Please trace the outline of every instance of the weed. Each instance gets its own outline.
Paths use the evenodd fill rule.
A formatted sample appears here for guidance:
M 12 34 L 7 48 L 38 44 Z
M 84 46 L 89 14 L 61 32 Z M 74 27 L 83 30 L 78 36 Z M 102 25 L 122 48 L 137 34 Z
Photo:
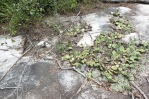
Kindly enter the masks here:
M 13 34 L 16 34 L 18 30 L 22 29 L 23 28 L 27 28 L 29 24 L 32 24 L 41 17 L 40 9 L 41 10 L 40 8 L 39 10 L 39 4 L 35 1 L 37 0 L 23 0 L 16 2 L 12 2 L 11 4 L 5 0 L 3 0 L 3 3 L 1 0 L 0 7 L 1 8 L 3 9 L 0 12 L 0 17 L 3 19 L 0 21 L 4 22 L 8 22 L 7 30 Z
M 75 0 L 1 0 L 0 3 L 0 18 L 1 18 L 0 22 L 7 23 L 8 23 L 7 29 L 10 33 L 15 34 L 16 34 L 18 30 L 23 29 L 27 29 L 29 25 L 31 25 L 35 23 L 35 22 L 40 20 L 41 17 L 45 14 L 54 14 L 58 12 L 65 12 L 69 10 L 71 10 L 77 7 L 77 1 Z
M 111 14 L 115 17 L 112 17 L 110 21 L 111 21 L 112 25 L 114 26 L 113 29 L 119 32 L 127 33 L 125 32 L 130 33 L 133 31 L 133 28 L 129 21 L 128 21 L 124 18 L 121 16 L 119 11 L 117 11 L 114 13 Z

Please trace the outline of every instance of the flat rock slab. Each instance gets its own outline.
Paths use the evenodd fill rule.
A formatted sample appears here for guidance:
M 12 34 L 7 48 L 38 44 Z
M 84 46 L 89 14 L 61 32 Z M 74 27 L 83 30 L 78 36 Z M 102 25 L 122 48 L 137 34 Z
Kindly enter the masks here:
M 120 3 L 122 2 L 126 2 L 129 3 L 127 2 L 134 3 L 147 3 L 148 5 L 149 1 L 147 0 L 101 0 L 104 2 L 111 2 L 115 3 L 116 2 Z
M 105 90 L 101 88 L 97 89 L 94 89 L 90 86 L 86 86 L 78 95 L 73 98 L 74 99 L 131 99 L 131 97 L 125 95 L 119 94 L 118 94 L 111 92 Z
M 82 85 L 84 81 L 84 79 L 82 76 L 75 72 L 70 70 L 60 70 L 56 69 L 54 64 L 43 62 L 39 62 L 41 63 L 36 63 L 32 65 L 27 65 L 27 63 L 21 63 L 14 67 L 9 73 L 0 83 L 0 99 L 132 99 L 128 96 L 127 96 L 120 94 L 110 92 L 100 88 L 95 90 L 89 85 L 85 86 L 80 92 L 81 93 L 76 94 Z
M 21 63 L 14 67 L 9 73 L 0 83 L 0 99 L 70 99 L 78 90 L 82 84 L 84 80 L 84 79 L 82 76 L 75 72 L 70 70 L 55 70 L 55 65 L 53 64 L 46 63 L 42 62 L 31 65 L 27 65 L 27 63 Z
M 135 6 L 136 11 L 135 12 L 132 8 L 131 12 L 135 13 L 135 15 L 129 16 L 127 16 L 127 18 L 131 23 L 137 33 L 138 33 L 139 37 L 140 40 L 149 42 L 149 38 L 148 40 L 149 36 L 149 30 L 148 32 L 149 28 L 149 10 L 146 9 L 149 9 L 149 5 L 144 5 L 140 4 Z

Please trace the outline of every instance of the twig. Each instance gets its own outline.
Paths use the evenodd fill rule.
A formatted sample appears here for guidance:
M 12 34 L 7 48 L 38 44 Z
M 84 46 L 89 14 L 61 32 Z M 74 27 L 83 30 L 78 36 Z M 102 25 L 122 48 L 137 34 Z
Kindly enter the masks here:
M 77 94 L 81 92 L 81 91 L 85 86 L 87 83 L 87 79 L 86 77 L 84 81 L 78 90 L 70 99 L 74 99 L 72 98 L 77 95 Z
M 7 99 L 11 96 L 17 91 L 16 95 L 17 95 L 18 98 L 18 88 L 21 88 L 19 87 L 22 81 L 23 76 L 25 72 L 26 67 L 27 69 L 28 64 L 27 64 L 25 65 L 20 78 L 16 88 L 15 89 L 12 93 L 8 96 L 7 97 L 6 99 Z M 31 61 L 30 59 L 29 61 Z M 29 62 L 28 61 L 28 63 L 29 63 Z
M 81 86 L 77 92 L 76 95 L 84 88 L 87 83 L 87 78 L 86 78 Z
M 19 81 L 19 82 L 17 86 L 18 87 L 19 87 L 22 81 L 23 76 L 27 67 L 28 67 L 28 64 L 25 65 L 20 78 Z M 17 91 L 17 97 L 18 95 L 18 88 L 16 89 Z M 30 60 L 29 59 L 29 61 L 30 61 Z
M 58 59 L 55 59 L 57 63 L 60 68 L 60 69 L 65 70 L 73 70 L 78 73 L 80 74 L 85 78 L 87 78 L 91 80 L 99 85 L 102 85 L 94 79 L 93 78 L 89 78 L 84 74 L 78 70 L 74 67 L 65 68 L 61 66 L 60 61 L 59 63 Z
M 0 88 L 0 90 L 11 89 L 16 89 L 21 87 L 2 87 L 4 88 Z
M 130 83 L 143 95 L 144 99 L 148 99 L 148 98 L 144 92 L 132 81 Z
M 61 99 L 61 93 L 60 95 L 60 99 Z
M 131 94 L 132 99 L 135 99 L 134 93 Z
M 56 60 L 55 58 L 56 62 L 60 68 L 60 69 L 65 70 L 71 70 L 72 68 L 73 67 L 66 68 L 62 67 L 60 62 L 59 62 L 57 58 Z
M 90 79 L 94 82 L 98 84 L 99 85 L 101 85 L 99 82 L 92 78 L 88 78 Z
M 87 78 L 91 80 L 99 85 L 102 85 L 93 78 L 90 78 L 88 77 L 84 74 L 78 70 L 74 67 L 72 67 L 72 71 L 73 70 L 80 74 L 85 78 Z
M 81 11 L 80 10 L 77 14 L 77 17 L 80 15 Z
M 92 35 L 89 33 L 88 33 L 90 37 L 92 42 L 94 41 Z
M 8 49 L 0 49 L 0 50 L 4 51 L 8 51 Z
M 26 36 L 28 40 L 33 47 L 35 46 L 32 42 L 27 34 L 26 35 Z
M 32 47 L 31 47 L 25 52 L 24 52 L 22 56 L 9 68 L 5 74 L 1 77 L 0 82 L 4 79 L 4 78 L 9 72 L 17 63 L 20 59 L 32 49 Z
M 39 54 L 39 47 L 36 47 L 33 52 L 33 51 L 31 56 L 35 56 L 36 58 L 38 58 L 38 54 Z M 35 55 L 36 55 L 36 56 Z
M 78 70 L 74 67 L 71 69 L 73 70 L 80 74 L 85 78 L 89 78 L 87 76 Z
M 149 79 L 147 77 L 146 79 L 149 84 Z

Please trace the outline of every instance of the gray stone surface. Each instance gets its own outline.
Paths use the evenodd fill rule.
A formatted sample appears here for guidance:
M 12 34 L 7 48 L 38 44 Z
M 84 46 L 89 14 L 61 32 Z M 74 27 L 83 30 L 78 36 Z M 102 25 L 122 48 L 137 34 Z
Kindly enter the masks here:
M 101 88 L 97 89 L 93 89 L 91 86 L 85 86 L 87 87 L 83 89 L 78 95 L 73 98 L 74 99 L 131 99 L 131 97 L 124 95 L 110 92 L 105 90 Z
M 149 39 L 149 31 L 148 33 L 149 25 L 149 10 L 146 9 L 149 9 L 149 5 L 137 4 L 139 5 L 136 5 L 134 12 L 136 12 L 136 15 L 130 16 L 127 17 L 129 21 L 130 21 L 133 26 L 135 30 L 138 34 L 139 35 L 139 39 L 145 41 L 149 41 L 148 37 Z
M 94 89 L 89 85 L 85 86 L 80 92 L 81 93 L 76 94 L 79 89 L 83 83 L 84 79 L 82 76 L 75 72 L 70 70 L 57 70 L 54 64 L 53 64 L 42 62 L 31 65 L 27 65 L 27 63 L 21 63 L 14 67 L 6 76 L 0 83 L 0 99 L 130 99 L 129 96 L 121 95 L 123 94 L 112 93 L 102 88 L 98 88 Z
M 55 68 L 56 68 L 54 64 L 52 64 L 40 62 L 32 65 L 27 65 L 27 63 L 21 63 L 13 68 L 11 72 L 0 82 L 0 99 L 42 99 L 70 99 L 77 91 L 82 84 L 83 80 L 84 80 L 82 76 L 73 71 L 63 70 L 55 70 Z M 18 89 L 14 89 L 14 87 L 17 88 L 18 86 Z M 23 71 L 24 69 L 24 73 L 22 73 Z

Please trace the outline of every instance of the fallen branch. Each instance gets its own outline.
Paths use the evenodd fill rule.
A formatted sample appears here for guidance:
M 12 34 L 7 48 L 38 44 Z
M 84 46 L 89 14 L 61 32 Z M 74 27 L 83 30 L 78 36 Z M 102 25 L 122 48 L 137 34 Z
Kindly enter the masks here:
M 85 86 L 87 83 L 87 78 L 86 78 L 81 86 L 77 92 L 76 95 L 80 92 L 81 92 L 81 91 Z
M 1 88 L 0 89 L 0 90 L 11 89 L 17 89 L 21 87 L 3 87 Z
M 74 69 L 72 67 L 68 67 L 66 68 L 62 67 L 60 61 L 59 63 L 58 59 L 54 59 L 56 60 L 56 62 L 60 68 L 60 69 L 65 70 L 69 70 Z
M 134 93 L 131 93 L 131 95 L 132 99 L 135 99 Z
M 35 46 L 27 34 L 26 33 L 26 37 L 30 43 L 30 46 L 31 44 L 34 48 Z
M 7 49 L 0 49 L 0 50 L 5 51 L 10 51 Z
M 77 95 L 77 94 L 81 92 L 81 91 L 85 86 L 87 83 L 87 78 L 86 78 L 78 90 L 70 99 L 74 99 L 72 98 Z
M 143 95 L 144 99 L 148 99 L 148 98 L 144 92 L 132 81 L 131 82 L 130 81 L 131 85 L 135 87 L 140 93 L 141 94 Z
M 92 78 L 89 78 L 84 74 L 78 70 L 74 67 L 70 67 L 66 68 L 62 67 L 60 61 L 59 63 L 58 59 L 54 59 L 56 60 L 56 62 L 60 68 L 60 69 L 65 70 L 73 70 L 78 73 L 82 75 L 83 77 L 91 80 L 99 85 L 101 85 L 99 82 Z
M 101 84 L 99 82 L 92 78 L 88 78 L 90 79 L 94 82 L 101 86 Z
M 31 46 L 27 51 L 23 53 L 21 57 L 11 66 L 5 74 L 1 77 L 0 82 L 4 79 L 4 78 L 9 72 L 18 62 L 20 60 L 21 60 L 22 57 L 29 52 L 32 48 Z

